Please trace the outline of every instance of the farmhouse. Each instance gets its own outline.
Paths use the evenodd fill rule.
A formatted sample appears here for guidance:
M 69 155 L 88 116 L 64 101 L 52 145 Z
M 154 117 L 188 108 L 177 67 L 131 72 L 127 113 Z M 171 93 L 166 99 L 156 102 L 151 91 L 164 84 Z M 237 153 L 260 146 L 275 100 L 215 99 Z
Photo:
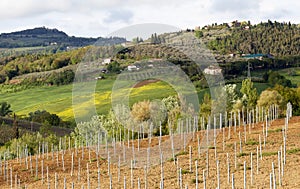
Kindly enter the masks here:
M 111 63 L 111 58 L 107 58 L 103 60 L 102 65 L 107 65 Z
M 127 67 L 128 71 L 134 71 L 138 70 L 137 66 L 133 65 L 130 65 Z
M 210 75 L 218 75 L 222 73 L 222 69 L 218 67 L 214 66 L 212 66 L 212 65 L 204 69 L 204 73 Z

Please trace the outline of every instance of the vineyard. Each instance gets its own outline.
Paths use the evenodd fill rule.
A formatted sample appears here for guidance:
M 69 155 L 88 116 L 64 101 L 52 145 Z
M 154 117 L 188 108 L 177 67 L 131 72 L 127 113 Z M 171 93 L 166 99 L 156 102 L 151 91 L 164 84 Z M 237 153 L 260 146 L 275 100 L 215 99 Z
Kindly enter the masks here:
M 9 151 L 5 154 L 1 154 L 0 167 L 0 188 L 101 188 L 105 189 L 112 188 L 215 188 L 300 188 L 300 177 L 297 169 L 300 159 L 300 130 L 300 117 L 292 117 L 292 108 L 288 104 L 285 118 L 278 118 L 278 108 L 274 106 L 267 112 L 259 108 L 243 112 L 232 112 L 211 117 L 206 122 L 204 118 L 189 118 L 178 122 L 176 130 L 169 127 L 170 134 L 165 136 L 161 136 L 161 127 L 157 127 L 160 133 L 157 137 L 153 135 L 153 126 L 148 130 L 140 126 L 139 128 L 125 131 L 118 136 L 115 132 L 110 139 L 106 133 L 100 132 L 84 142 L 79 142 L 66 137 L 61 139 L 58 146 L 50 146 L 46 143 L 40 144 L 38 154 L 31 156 L 26 146 L 18 146 L 18 152 L 13 160 L 9 155 Z

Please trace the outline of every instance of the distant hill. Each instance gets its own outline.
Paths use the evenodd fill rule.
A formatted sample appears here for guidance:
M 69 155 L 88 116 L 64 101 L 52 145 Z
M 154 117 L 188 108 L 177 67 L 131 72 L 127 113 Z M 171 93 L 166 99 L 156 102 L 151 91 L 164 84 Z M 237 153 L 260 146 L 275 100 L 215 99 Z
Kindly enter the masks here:
M 8 48 L 29 47 L 46 46 L 55 45 L 67 47 L 67 46 L 76 47 L 80 47 L 90 45 L 95 43 L 100 44 L 104 44 L 108 43 L 111 44 L 115 44 L 122 43 L 126 41 L 126 39 L 117 37 L 109 38 L 101 38 L 103 37 L 95 38 L 88 38 L 69 36 L 65 33 L 56 29 L 50 29 L 43 27 L 37 27 L 39 28 L 30 29 L 9 33 L 4 33 L 0 34 L 0 48 Z

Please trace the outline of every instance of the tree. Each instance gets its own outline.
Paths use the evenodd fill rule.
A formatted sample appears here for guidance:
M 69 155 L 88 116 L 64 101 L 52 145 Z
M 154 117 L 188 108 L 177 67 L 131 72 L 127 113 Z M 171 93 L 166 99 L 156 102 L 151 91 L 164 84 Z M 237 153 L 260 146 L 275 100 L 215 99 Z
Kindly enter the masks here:
M 102 137 L 107 136 L 107 133 L 104 127 L 106 121 L 104 116 L 103 115 L 101 116 L 93 116 L 90 121 L 78 123 L 74 131 L 73 136 L 75 140 L 80 141 L 84 141 L 90 144 L 96 144 L 98 141 L 98 134 L 102 135 Z
M 211 105 L 212 103 L 210 95 L 207 93 L 205 93 L 204 96 L 202 103 L 200 106 L 200 114 L 206 118 L 210 115 L 211 111 Z
M 223 89 L 226 94 L 227 108 L 227 110 L 232 110 L 233 106 L 236 102 L 238 100 L 238 96 L 236 86 L 236 84 L 227 84 L 229 85 L 225 85 Z
M 246 107 L 255 107 L 258 98 L 258 94 L 256 88 L 254 88 L 253 83 L 250 78 L 247 79 L 243 80 L 241 89 L 240 90 L 240 91 L 243 95 L 242 99 L 243 103 Z
M 61 118 L 55 114 L 51 114 L 51 113 L 44 110 L 37 110 L 37 111 L 29 113 L 29 120 L 35 122 L 44 123 L 46 121 L 51 125 L 56 126 L 60 126 L 62 122 Z
M 241 99 L 238 99 L 233 106 L 232 110 L 235 111 L 242 110 L 243 106 L 243 103 Z
M 268 109 L 271 105 L 276 105 L 281 106 L 283 101 L 283 97 L 275 90 L 266 90 L 262 92 L 257 102 L 258 106 L 260 106 L 264 107 Z
M 293 108 L 293 115 L 300 115 L 300 87 L 296 88 L 293 88 L 285 87 L 281 85 L 274 85 L 276 86 L 272 89 L 275 90 L 282 96 L 283 100 L 283 104 L 285 104 L 289 102 L 292 104 Z M 286 107 L 287 106 L 282 107 L 285 109 Z
M 12 110 L 10 109 L 11 107 L 11 105 L 6 102 L 1 102 L 0 105 L 0 116 L 5 116 L 10 114 L 11 112 L 12 114 Z
M 120 67 L 120 63 L 116 62 L 118 61 L 114 61 L 112 62 L 107 66 L 107 70 L 110 72 L 115 73 L 119 73 L 121 68 Z
M 52 68 L 54 69 L 58 69 L 68 65 L 70 62 L 70 57 L 66 57 L 62 56 L 54 60 L 52 64 L 51 65 Z
M 267 73 L 267 76 L 264 76 L 264 80 L 266 77 L 268 82 L 269 83 L 273 86 L 276 86 L 274 85 L 279 84 L 285 87 L 292 87 L 292 83 L 291 80 L 287 79 L 282 75 L 281 75 L 277 72 L 269 71 L 271 72 Z
M 195 35 L 198 39 L 199 38 L 203 37 L 203 32 L 201 30 L 197 30 L 195 31 Z
M 180 106 L 180 101 L 178 97 L 179 96 L 169 96 L 167 97 L 162 99 L 162 101 L 164 104 L 168 112 L 175 108 L 179 108 Z
M 135 45 L 136 44 L 143 42 L 143 39 L 139 37 L 135 37 L 137 38 L 133 38 L 132 41 Z
M 150 101 L 148 100 L 143 100 L 145 101 L 141 101 L 134 104 L 132 108 L 131 114 L 134 120 L 139 121 L 137 122 L 141 122 L 149 120 L 151 115 L 150 108 Z
M 51 124 L 47 121 L 45 121 L 42 126 L 41 126 L 39 130 L 42 136 L 43 135 L 45 137 L 50 136 L 52 133 L 53 135 L 53 133 L 51 129 L 52 128 Z
M 158 100 L 157 100 L 150 102 L 150 120 L 154 125 L 165 124 L 167 116 L 167 111 L 165 106 L 164 103 Z
M 151 35 L 150 43 L 153 44 L 160 44 L 161 42 L 160 38 L 158 37 L 156 33 L 155 33 Z
M 164 107 L 166 108 L 167 112 L 168 125 L 173 129 L 176 129 L 176 126 L 177 122 L 181 115 L 180 98 L 179 100 L 178 96 L 169 96 L 167 97 L 162 99 L 163 104 L 164 102 Z

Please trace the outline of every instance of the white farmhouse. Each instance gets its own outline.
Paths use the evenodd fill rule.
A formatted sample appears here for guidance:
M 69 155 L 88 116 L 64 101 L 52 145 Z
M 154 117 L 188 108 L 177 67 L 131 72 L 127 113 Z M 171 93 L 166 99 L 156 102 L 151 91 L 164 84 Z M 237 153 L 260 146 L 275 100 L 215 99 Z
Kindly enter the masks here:
M 111 63 L 111 59 L 109 58 L 107 58 L 103 60 L 102 65 L 107 65 Z
M 134 71 L 138 70 L 137 66 L 133 65 L 130 65 L 127 67 L 128 71 Z
M 222 69 L 218 67 L 214 66 L 210 66 L 204 69 L 204 73 L 208 75 L 218 75 L 222 73 Z

